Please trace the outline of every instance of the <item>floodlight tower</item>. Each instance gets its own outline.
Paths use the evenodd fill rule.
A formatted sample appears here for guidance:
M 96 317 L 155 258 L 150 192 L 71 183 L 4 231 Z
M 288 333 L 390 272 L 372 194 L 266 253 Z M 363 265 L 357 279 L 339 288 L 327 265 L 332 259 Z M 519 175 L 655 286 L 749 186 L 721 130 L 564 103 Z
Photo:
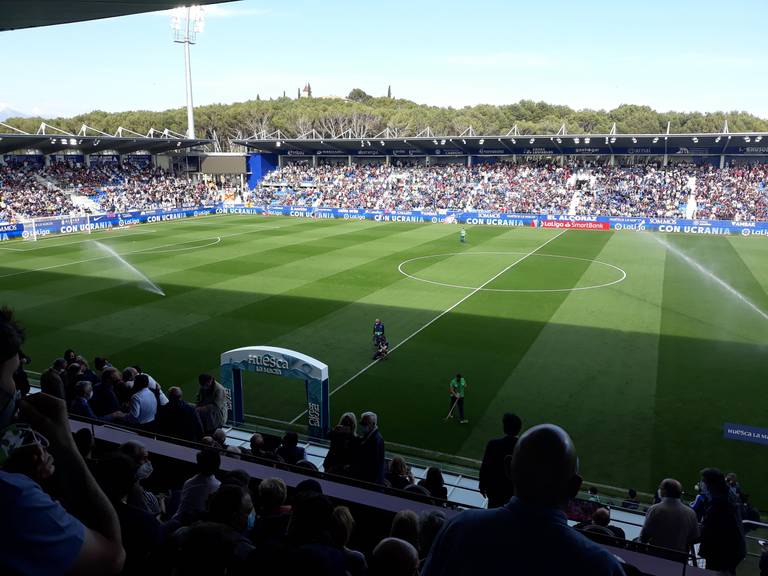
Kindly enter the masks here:
M 191 139 L 195 138 L 193 103 L 190 58 L 190 45 L 196 43 L 196 35 L 204 31 L 204 10 L 201 6 L 183 6 L 172 10 L 171 27 L 174 31 L 174 42 L 184 44 L 187 111 L 187 137 Z

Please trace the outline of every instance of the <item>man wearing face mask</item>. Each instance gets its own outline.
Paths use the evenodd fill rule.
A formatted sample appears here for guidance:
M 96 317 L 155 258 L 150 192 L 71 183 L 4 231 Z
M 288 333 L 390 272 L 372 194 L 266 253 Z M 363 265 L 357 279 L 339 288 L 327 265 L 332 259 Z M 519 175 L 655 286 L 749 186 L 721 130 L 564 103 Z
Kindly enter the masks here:
M 94 420 L 99 419 L 92 410 L 89 402 L 93 394 L 92 382 L 85 380 L 78 382 L 75 386 L 75 397 L 70 406 L 70 414 Z
M 377 425 L 377 415 L 372 412 L 366 412 L 361 415 L 358 431 L 359 439 L 353 452 L 352 467 L 353 476 L 363 481 L 374 483 L 383 484 L 385 475 L 385 451 L 384 442 Z
M 88 574 L 115 574 L 122 571 L 125 555 L 122 545 L 120 526 L 114 510 L 88 470 L 75 445 L 70 429 L 64 401 L 45 394 L 36 394 L 18 401 L 12 374 L 18 369 L 20 349 L 24 339 L 24 333 L 7 308 L 0 308 L 0 434 L 4 437 L 2 445 L 7 448 L 13 446 L 22 450 L 23 462 L 15 461 L 15 450 L 0 450 L 0 511 L 0 573 L 29 575 Z M 45 493 L 37 482 L 44 479 L 54 472 L 52 453 L 56 459 L 55 473 L 68 479 L 62 495 L 62 505 Z M 27 426 L 13 424 L 18 407 Z M 10 425 L 16 426 L 16 431 L 9 430 Z
M 127 497 L 126 503 L 131 506 L 138 509 L 143 510 L 157 517 L 164 511 L 164 500 L 144 488 L 141 483 L 149 478 L 153 472 L 153 467 L 149 458 L 149 454 L 145 447 L 137 442 L 130 441 L 123 444 L 119 447 L 119 452 L 129 457 L 133 462 L 136 470 L 135 475 L 136 482 L 133 486 Z

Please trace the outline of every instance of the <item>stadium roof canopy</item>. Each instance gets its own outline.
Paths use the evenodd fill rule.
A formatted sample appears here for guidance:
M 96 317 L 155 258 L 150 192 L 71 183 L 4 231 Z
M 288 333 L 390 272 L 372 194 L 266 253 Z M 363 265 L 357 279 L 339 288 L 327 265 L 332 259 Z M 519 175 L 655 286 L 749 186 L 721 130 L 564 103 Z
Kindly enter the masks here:
M 158 131 L 152 128 L 145 136 L 121 127 L 113 136 L 85 125 L 75 134 L 42 123 L 37 133 L 31 134 L 0 122 L 0 128 L 12 129 L 10 133 L 0 133 L 0 154 L 26 150 L 38 150 L 44 154 L 49 154 L 65 151 L 77 151 L 87 155 L 105 151 L 115 151 L 120 154 L 143 151 L 153 154 L 165 153 L 209 144 L 213 141 L 206 139 L 189 139 L 182 135 L 169 130 Z
M 129 15 L 170 9 L 190 3 L 182 0 L 23 0 L 1 0 L 0 5 L 0 31 L 68 23 Z M 233 1 L 234 0 L 194 0 L 194 5 L 215 4 Z
M 257 152 L 291 156 L 427 156 L 573 155 L 768 155 L 768 133 L 722 133 L 676 134 L 667 133 L 653 134 L 569 134 L 525 135 L 517 133 L 488 136 L 433 136 L 401 137 L 325 138 L 314 135 L 310 138 L 281 138 L 278 134 L 264 135 L 234 142 Z

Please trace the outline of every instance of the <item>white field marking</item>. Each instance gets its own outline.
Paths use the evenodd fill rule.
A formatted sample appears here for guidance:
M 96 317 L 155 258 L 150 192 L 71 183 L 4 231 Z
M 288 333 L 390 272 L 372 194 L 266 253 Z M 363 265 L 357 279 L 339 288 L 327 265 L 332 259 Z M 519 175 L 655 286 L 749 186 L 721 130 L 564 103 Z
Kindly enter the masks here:
M 512 268 L 544 247 L 567 231 L 566 228 L 530 252 L 526 253 L 478 287 L 471 289 L 472 291 L 463 297 L 454 304 L 433 318 L 396 345 L 390 349 L 389 354 L 391 354 L 425 329 L 450 312 Z M 377 359 L 371 362 L 330 392 L 328 396 L 331 396 L 346 386 L 381 360 Z M 306 410 L 290 421 L 292 424 L 296 423 L 300 418 L 307 414 Z
M 183 248 L 179 248 L 162 250 L 150 249 L 139 251 L 141 253 L 152 254 L 156 254 L 176 252 L 186 251 L 206 248 L 220 243 L 222 239 L 219 235 L 212 240 L 214 241 L 198 246 L 194 246 Z M 126 254 L 132 254 L 131 252 Z
M 99 256 L 96 257 L 63 263 L 49 266 L 26 270 L 0 275 L 0 278 L 4 278 L 65 267 L 73 265 L 112 258 L 109 256 Z M 122 253 L 121 256 L 131 255 L 145 253 L 151 253 L 150 251 L 168 247 L 177 246 L 194 242 L 198 242 L 206 239 L 195 239 L 192 240 L 167 244 L 148 248 L 140 250 Z M 233 237 L 258 232 L 278 229 L 283 227 L 278 226 L 276 227 L 262 228 L 255 230 L 246 231 L 214 237 L 220 239 L 214 244 L 218 244 L 223 238 Z M 190 249 L 203 248 L 202 246 L 188 248 Z M 213 238 L 206 238 L 209 240 Z
M 277 423 L 290 425 L 292 423 L 287 421 L 260 416 L 252 414 L 244 414 L 245 417 Z
M 582 291 L 607 287 L 621 282 L 627 277 L 627 273 L 619 267 L 609 263 L 593 259 L 589 259 L 569 256 L 548 254 L 534 254 L 533 257 L 543 257 L 564 259 L 582 261 L 600 264 L 613 269 L 622 274 L 619 279 L 609 282 L 597 285 L 567 288 L 547 289 L 499 289 L 483 288 L 483 291 L 492 292 L 508 292 L 537 293 Z M 450 253 L 430 255 L 413 258 L 403 261 L 398 267 L 398 271 L 406 277 L 422 282 L 445 287 L 461 289 L 474 289 L 474 286 L 468 286 L 445 283 L 426 279 L 407 273 L 402 268 L 407 264 L 414 261 L 445 256 L 462 256 L 485 255 L 489 254 L 494 255 L 514 255 L 525 254 L 521 252 L 460 252 L 458 253 Z

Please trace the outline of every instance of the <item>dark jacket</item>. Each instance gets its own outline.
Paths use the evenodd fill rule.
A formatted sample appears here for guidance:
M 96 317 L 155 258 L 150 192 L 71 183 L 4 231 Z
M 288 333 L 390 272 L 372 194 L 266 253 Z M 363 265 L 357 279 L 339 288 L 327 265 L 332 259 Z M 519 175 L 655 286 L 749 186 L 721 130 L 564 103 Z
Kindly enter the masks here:
M 353 472 L 354 477 L 367 482 L 382 484 L 384 483 L 385 469 L 385 454 L 384 441 L 378 429 L 377 427 L 358 443 L 354 451 Z
M 156 433 L 195 442 L 199 442 L 203 436 L 203 431 L 201 422 L 197 410 L 191 405 L 183 400 L 172 398 L 165 406 L 159 406 L 157 415 L 155 420 Z
M 505 505 L 514 494 L 514 486 L 511 479 L 507 477 L 504 464 L 506 456 L 512 455 L 518 439 L 517 436 L 507 436 L 490 440 L 487 444 L 481 466 L 480 471 L 479 487 L 481 492 L 489 498 L 488 507 L 491 508 Z
M 324 461 L 323 467 L 326 473 L 343 473 L 345 469 L 352 463 L 354 442 L 355 438 L 349 427 L 338 425 L 329 433 L 330 446 Z
M 97 417 L 88 402 L 84 397 L 76 397 L 72 402 L 70 406 L 70 414 L 80 416 L 92 419 L 96 419 Z
M 706 559 L 706 569 L 711 570 L 735 571 L 736 566 L 742 561 L 746 554 L 746 545 L 739 511 L 735 503 L 725 495 L 712 497 L 709 505 L 705 511 L 702 517 L 699 555 Z
M 91 407 L 96 416 L 101 417 L 106 416 L 115 412 L 120 411 L 120 405 L 112 385 L 107 385 L 102 383 L 97 385 L 93 389 L 93 395 L 90 401 Z

